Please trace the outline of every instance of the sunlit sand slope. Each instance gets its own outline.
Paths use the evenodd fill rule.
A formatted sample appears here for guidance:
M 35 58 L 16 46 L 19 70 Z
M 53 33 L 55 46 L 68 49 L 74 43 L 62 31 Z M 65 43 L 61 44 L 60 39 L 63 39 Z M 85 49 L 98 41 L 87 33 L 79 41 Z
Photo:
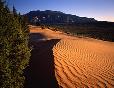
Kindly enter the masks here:
M 80 39 L 72 40 L 66 39 L 64 39 L 60 41 L 53 49 L 54 54 L 55 58 L 55 67 L 56 75 L 59 85 L 60 85 L 64 88 L 77 88 L 75 87 L 84 88 L 88 87 L 93 88 L 103 88 L 107 87 L 110 88 L 114 88 L 114 44 L 109 44 L 111 43 L 100 41 L 94 40 Z
M 89 38 L 81 38 L 69 36 L 61 32 L 57 32 L 46 29 L 43 30 L 38 28 L 33 28 L 31 31 L 31 33 L 40 33 L 46 37 L 48 39 L 52 38 L 53 39 L 61 39 L 53 48 L 54 61 L 55 65 L 55 74 L 59 85 L 64 88 L 114 88 L 114 43 L 112 42 L 103 41 Z

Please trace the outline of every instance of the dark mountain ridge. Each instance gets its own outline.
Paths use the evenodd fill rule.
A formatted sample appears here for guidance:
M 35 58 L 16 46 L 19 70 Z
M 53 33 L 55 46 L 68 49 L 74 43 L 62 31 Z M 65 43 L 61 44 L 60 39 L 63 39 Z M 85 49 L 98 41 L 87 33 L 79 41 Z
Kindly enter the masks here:
M 47 24 L 64 24 L 69 23 L 67 24 L 81 23 L 89 23 L 98 21 L 93 18 L 81 17 L 75 15 L 67 14 L 64 13 L 59 11 L 54 11 L 48 10 L 42 11 L 39 10 L 35 11 L 31 11 L 28 13 L 24 15 L 27 16 L 30 23 L 34 23 L 34 24 L 38 23 Z

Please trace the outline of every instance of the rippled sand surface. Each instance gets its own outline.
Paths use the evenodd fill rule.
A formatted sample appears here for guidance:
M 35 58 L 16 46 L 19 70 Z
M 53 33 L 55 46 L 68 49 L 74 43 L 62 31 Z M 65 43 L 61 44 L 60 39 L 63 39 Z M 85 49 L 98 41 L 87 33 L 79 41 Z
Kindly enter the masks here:
M 59 85 L 64 88 L 114 88 L 114 43 L 112 42 L 103 41 L 89 38 L 81 38 L 69 36 L 63 33 L 59 32 L 52 31 L 48 29 L 43 30 L 41 29 L 35 28 L 31 30 L 31 33 L 38 32 L 36 33 L 40 33 L 46 36 L 48 40 L 49 39 L 62 39 L 54 46 L 53 51 L 55 67 L 55 74 Z
M 94 41 L 89 41 L 85 39 L 78 39 L 74 40 L 64 39 L 60 41 L 53 49 L 54 54 L 55 58 L 55 66 L 56 76 L 59 83 L 63 88 L 77 88 L 75 87 L 84 88 L 88 87 L 93 88 L 103 88 L 107 87 L 110 88 L 114 88 L 114 44 L 109 44 L 104 42 Z

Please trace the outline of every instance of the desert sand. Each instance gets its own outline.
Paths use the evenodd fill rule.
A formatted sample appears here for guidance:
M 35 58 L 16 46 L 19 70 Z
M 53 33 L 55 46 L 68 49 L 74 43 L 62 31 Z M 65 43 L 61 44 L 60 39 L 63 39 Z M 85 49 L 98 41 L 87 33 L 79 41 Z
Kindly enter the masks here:
M 55 44 L 52 49 L 54 58 L 54 62 L 55 70 L 54 68 L 55 73 L 54 73 L 60 87 L 61 88 L 114 88 L 114 42 L 111 42 L 105 41 L 89 38 L 81 38 L 70 36 L 64 33 L 57 31 L 53 31 L 49 29 L 43 29 L 36 27 L 32 27 L 34 26 L 30 27 L 30 33 L 38 33 L 44 36 L 46 36 L 41 40 L 49 40 L 56 39 L 60 39 L 60 41 Z M 45 50 L 45 47 L 42 49 Z

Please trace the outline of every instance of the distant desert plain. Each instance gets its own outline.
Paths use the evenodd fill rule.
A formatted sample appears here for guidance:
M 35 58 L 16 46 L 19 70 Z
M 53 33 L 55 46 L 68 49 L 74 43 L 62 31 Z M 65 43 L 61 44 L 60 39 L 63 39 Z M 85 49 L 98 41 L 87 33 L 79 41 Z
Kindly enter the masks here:
M 34 36 L 31 39 L 35 41 L 44 41 L 48 40 L 48 41 L 56 39 L 55 40 L 59 39 L 58 40 L 58 42 L 52 47 L 54 63 L 54 72 L 55 76 L 60 88 L 114 88 L 114 42 L 111 42 L 105 41 L 89 38 L 83 38 L 71 36 L 59 31 L 53 31 L 47 28 L 43 29 L 39 27 L 34 26 L 30 26 L 30 33 L 33 34 L 39 34 Z M 46 47 L 43 47 L 42 50 L 38 56 L 42 55 L 46 56 L 45 55 L 44 53 L 46 49 L 45 49 Z M 49 46 L 47 43 L 47 48 Z M 37 58 L 38 59 L 40 57 L 37 57 Z M 36 69 L 39 70 L 40 72 L 40 69 Z M 48 50 L 46 51 L 47 53 L 48 51 Z M 33 48 L 34 50 L 34 45 Z

